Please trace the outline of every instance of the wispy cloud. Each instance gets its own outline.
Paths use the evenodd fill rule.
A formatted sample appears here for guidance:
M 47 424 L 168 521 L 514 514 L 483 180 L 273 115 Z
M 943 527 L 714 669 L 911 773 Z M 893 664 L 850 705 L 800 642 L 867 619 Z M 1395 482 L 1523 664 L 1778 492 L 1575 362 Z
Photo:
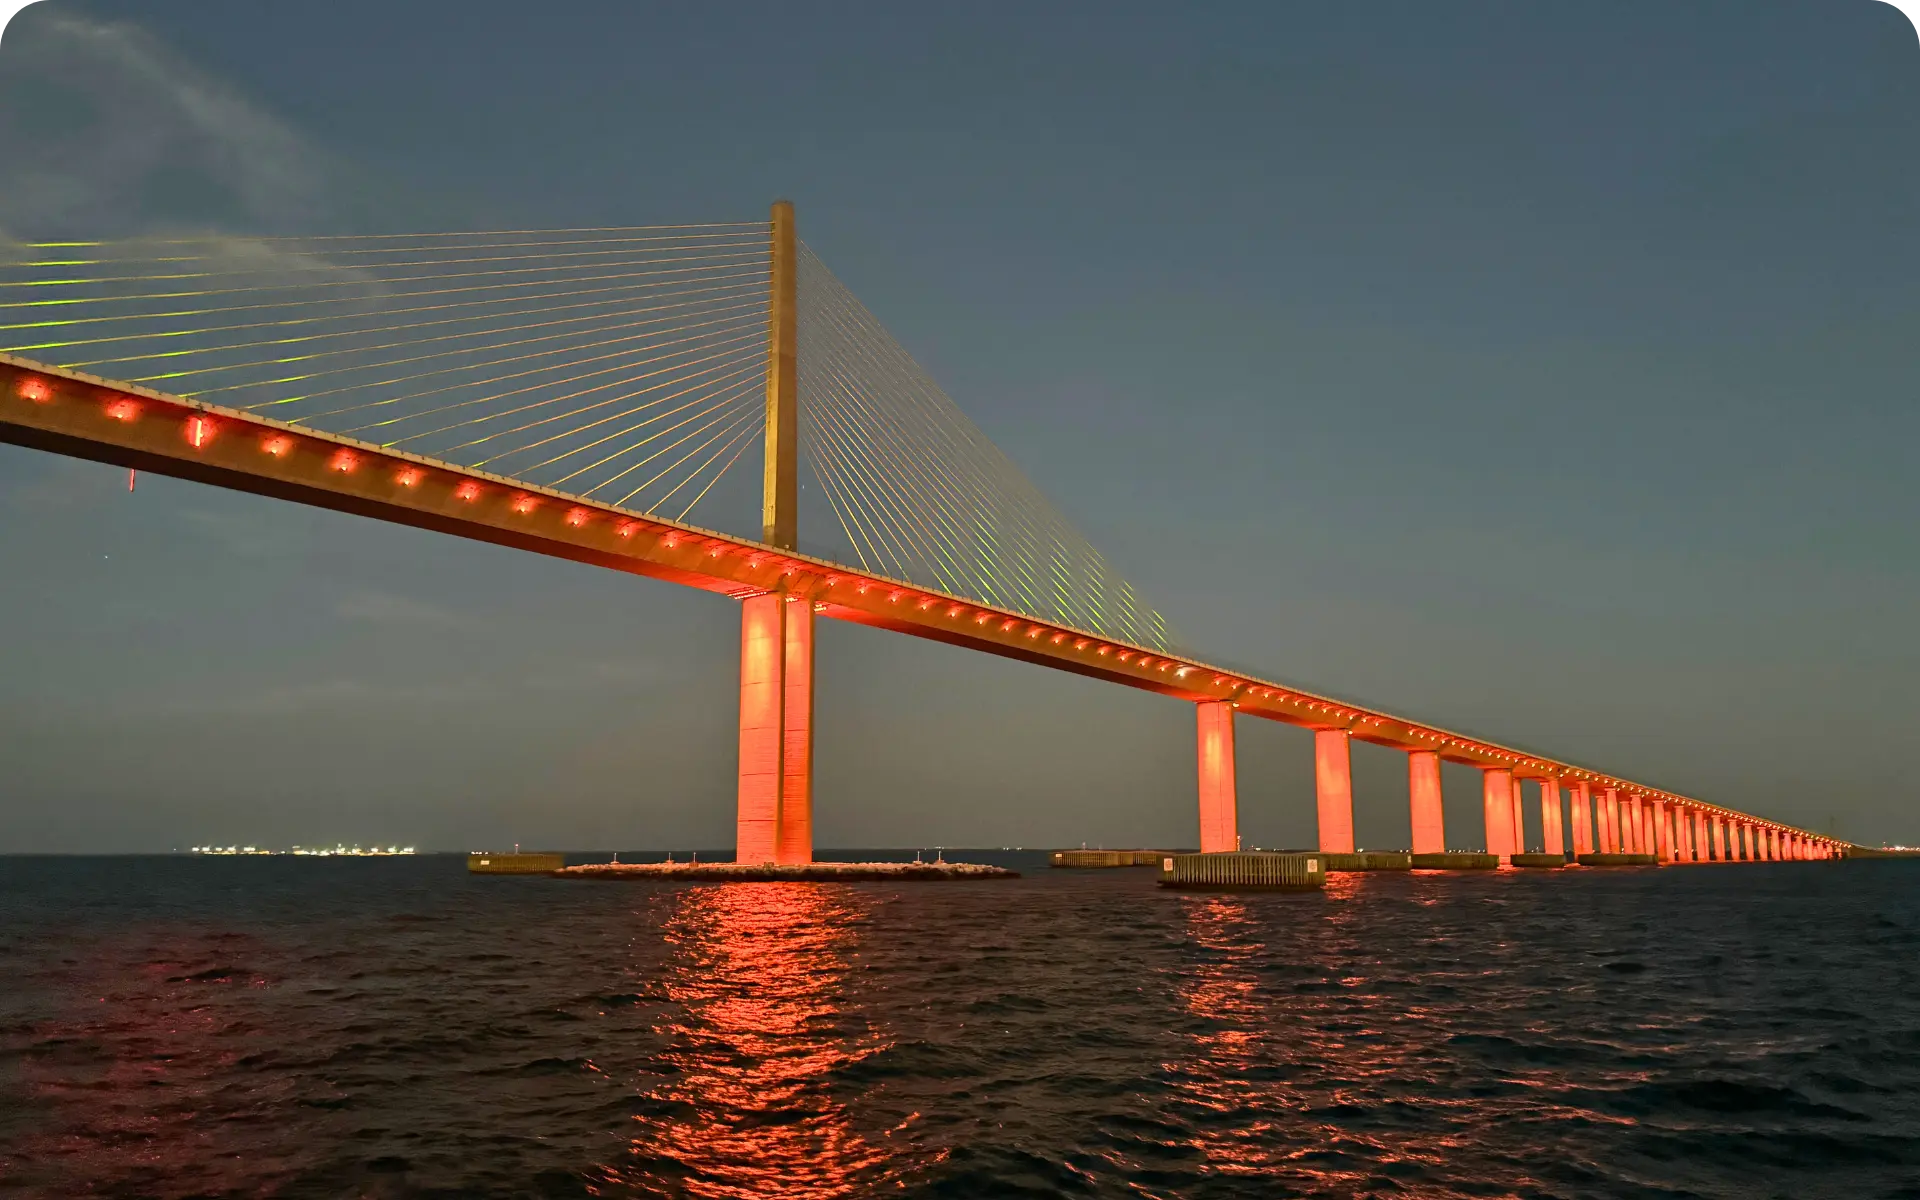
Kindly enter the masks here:
M 7 183 L 0 191 L 0 228 L 18 237 L 123 236 L 175 229 L 237 233 L 319 229 L 346 216 L 356 191 L 346 164 L 222 83 L 210 78 L 131 23 L 97 21 L 41 5 L 23 12 L 8 30 L 0 58 L 0 154 L 9 165 Z

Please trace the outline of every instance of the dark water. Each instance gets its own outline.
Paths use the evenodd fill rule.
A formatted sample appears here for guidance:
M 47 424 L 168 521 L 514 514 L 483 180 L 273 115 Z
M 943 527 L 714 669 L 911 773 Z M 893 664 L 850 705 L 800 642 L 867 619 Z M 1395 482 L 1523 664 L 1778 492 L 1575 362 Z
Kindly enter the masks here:
M 1026 880 L 1000 884 L 679 886 L 466 877 L 462 860 L 0 859 L 0 1192 L 19 1195 L 214 1196 L 1504 1196 L 1920 1197 L 1920 862 L 1761 865 L 1480 876 L 1338 876 L 1324 895 L 1203 896 L 1160 893 L 1147 872 L 1050 872 L 1031 856 Z

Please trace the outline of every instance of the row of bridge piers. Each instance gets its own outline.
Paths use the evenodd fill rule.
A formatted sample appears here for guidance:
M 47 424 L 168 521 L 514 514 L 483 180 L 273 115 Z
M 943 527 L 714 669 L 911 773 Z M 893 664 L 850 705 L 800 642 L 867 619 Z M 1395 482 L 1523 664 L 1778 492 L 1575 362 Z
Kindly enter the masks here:
M 1529 851 L 1562 855 L 1651 855 L 1663 863 L 1742 862 L 1821 859 L 1839 856 L 1840 844 L 1739 816 L 1543 774 L 1524 776 L 1510 767 L 1486 766 L 1481 769 L 1485 851 L 1503 860 Z M 815 610 L 810 600 L 769 592 L 742 600 L 736 860 L 745 863 L 811 863 Z M 1199 842 L 1202 853 L 1239 850 L 1234 704 L 1209 701 L 1196 704 Z M 1331 855 L 1356 853 L 1350 731 L 1321 728 L 1313 732 L 1318 849 Z M 1412 854 L 1439 854 L 1447 851 L 1440 753 L 1428 750 L 1406 751 Z M 1540 807 L 1537 850 L 1530 847 L 1523 815 L 1529 791 Z
M 1525 780 L 1509 767 L 1481 767 L 1486 850 L 1505 862 L 1529 850 L 1524 824 L 1525 783 L 1533 783 L 1540 808 L 1540 853 L 1568 856 L 1628 854 L 1653 856 L 1662 863 L 1737 862 L 1826 859 L 1840 855 L 1840 844 L 1757 821 L 1640 795 L 1616 787 L 1594 788 L 1586 781 L 1566 781 L 1547 775 Z M 1202 853 L 1239 850 L 1233 724 L 1235 709 L 1230 702 L 1212 701 L 1197 704 L 1199 827 Z M 1355 854 L 1350 732 L 1324 729 L 1313 731 L 1319 850 L 1331 854 Z M 1439 754 L 1431 750 L 1407 750 L 1411 850 L 1417 856 L 1447 851 Z

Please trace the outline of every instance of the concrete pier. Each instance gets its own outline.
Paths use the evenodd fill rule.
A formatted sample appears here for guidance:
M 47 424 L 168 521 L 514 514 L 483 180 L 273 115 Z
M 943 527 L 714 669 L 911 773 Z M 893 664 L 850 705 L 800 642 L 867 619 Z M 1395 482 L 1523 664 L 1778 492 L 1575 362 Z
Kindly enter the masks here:
M 1500 864 L 1499 855 L 1474 852 L 1437 852 L 1433 853 L 1416 853 L 1410 856 L 1412 870 L 1489 870 L 1498 868 Z
M 565 864 L 563 854 L 546 852 L 511 852 L 507 853 L 473 852 L 468 855 L 468 871 L 477 874 L 547 874 L 563 868 Z
M 1403 871 L 1411 869 L 1413 854 L 1401 851 L 1381 851 L 1367 852 L 1361 851 L 1346 853 L 1323 853 L 1324 870 L 1332 872 L 1383 871 Z
M 1202 890 L 1312 890 L 1324 887 L 1326 874 L 1323 853 L 1314 852 L 1258 852 L 1181 854 L 1163 856 L 1158 883 L 1163 887 Z
M 1165 852 L 1156 850 L 1138 850 L 1080 849 L 1055 851 L 1051 854 L 1049 866 L 1058 868 L 1100 869 L 1107 868 L 1149 867 L 1158 866 Z

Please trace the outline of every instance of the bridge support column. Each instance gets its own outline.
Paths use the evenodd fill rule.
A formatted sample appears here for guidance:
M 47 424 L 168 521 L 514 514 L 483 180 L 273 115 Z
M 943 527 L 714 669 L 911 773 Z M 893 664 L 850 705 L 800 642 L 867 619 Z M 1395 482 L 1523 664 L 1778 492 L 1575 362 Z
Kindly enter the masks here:
M 1416 854 L 1445 853 L 1444 815 L 1439 757 L 1435 751 L 1411 751 L 1408 756 L 1412 852 Z
M 744 864 L 811 862 L 811 788 L 813 672 L 813 614 L 809 603 L 772 592 L 743 600 L 740 696 L 736 860 Z
M 1233 704 L 1222 701 L 1205 701 L 1197 704 L 1200 847 L 1202 853 L 1231 852 L 1238 850 Z
M 1716 815 L 1712 822 L 1712 840 L 1716 861 L 1726 861 L 1728 857 L 1725 821 L 1724 818 Z
M 1540 800 L 1543 837 L 1543 852 L 1550 854 L 1566 854 L 1565 841 L 1562 827 L 1560 789 L 1558 781 L 1553 779 L 1541 779 L 1540 784 Z
M 1602 789 L 1599 801 L 1598 833 L 1601 853 L 1611 854 L 1619 852 L 1617 829 L 1618 795 L 1616 790 L 1611 788 Z
M 1355 849 L 1351 771 L 1350 734 L 1344 730 L 1317 730 L 1315 734 L 1315 769 L 1318 827 L 1318 848 L 1325 853 L 1352 854 Z
M 813 662 L 815 615 L 809 599 L 789 599 L 785 602 L 783 751 L 780 823 L 777 862 L 784 864 L 811 864 L 813 843 L 811 826 L 814 684 Z
M 1660 862 L 1667 863 L 1675 862 L 1669 828 L 1667 809 L 1663 801 L 1656 799 L 1651 802 L 1652 817 L 1654 833 L 1654 850 Z
M 1486 852 L 1499 856 L 1502 865 L 1507 864 L 1512 854 L 1517 852 L 1513 843 L 1513 783 L 1510 770 L 1502 768 L 1484 768 L 1483 773 L 1483 800 Z
M 1575 856 L 1594 853 L 1591 789 L 1589 784 L 1583 781 L 1575 784 L 1571 790 L 1570 811 L 1573 828 L 1572 849 Z
M 1524 828 L 1524 808 L 1523 785 L 1521 779 L 1513 776 L 1510 780 L 1510 802 L 1509 811 L 1511 823 L 1511 853 L 1526 853 L 1526 844 Z

